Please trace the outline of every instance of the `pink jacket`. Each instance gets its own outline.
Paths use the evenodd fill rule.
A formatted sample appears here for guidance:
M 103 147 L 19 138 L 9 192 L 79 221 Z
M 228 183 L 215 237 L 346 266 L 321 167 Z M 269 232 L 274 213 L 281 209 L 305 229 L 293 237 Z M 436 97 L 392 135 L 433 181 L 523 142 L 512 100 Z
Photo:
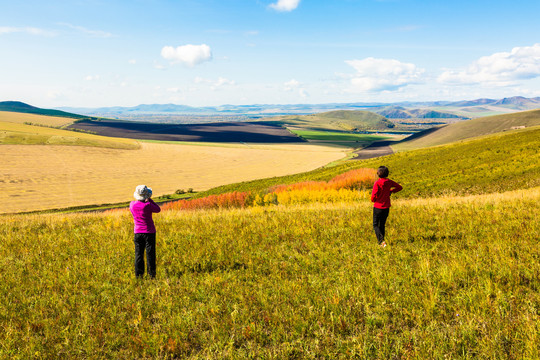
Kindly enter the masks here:
M 156 233 L 156 231 L 152 217 L 152 213 L 159 213 L 161 210 L 159 206 L 153 200 L 149 199 L 147 202 L 139 201 L 132 201 L 130 204 L 130 210 L 133 216 L 134 220 L 134 233 Z

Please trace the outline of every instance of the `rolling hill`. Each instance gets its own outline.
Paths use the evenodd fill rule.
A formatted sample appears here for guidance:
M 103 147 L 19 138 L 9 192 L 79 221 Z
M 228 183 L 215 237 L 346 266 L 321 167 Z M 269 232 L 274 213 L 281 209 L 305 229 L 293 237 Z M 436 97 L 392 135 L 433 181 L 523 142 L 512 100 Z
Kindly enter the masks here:
M 140 146 L 137 141 L 130 139 L 118 138 L 101 136 L 87 133 L 70 131 L 49 127 L 30 125 L 16 122 L 4 121 L 0 117 L 0 145 L 60 145 L 81 146 L 98 147 L 116 149 L 138 149 Z
M 507 191 L 540 186 L 540 154 L 538 150 L 538 140 L 540 136 L 540 125 L 522 130 L 498 133 L 439 146 L 401 152 L 388 156 L 365 160 L 353 160 L 336 166 L 319 169 L 310 172 L 283 177 L 253 181 L 244 183 L 227 185 L 199 193 L 197 197 L 219 194 L 235 191 L 261 191 L 275 185 L 307 181 L 327 181 L 341 173 L 354 169 L 367 167 L 376 168 L 381 165 L 389 166 L 391 172 L 390 177 L 407 185 L 399 196 L 418 197 L 440 196 L 442 194 L 452 194 L 465 195 Z
M 75 119 L 85 119 L 89 118 L 88 116 L 71 113 L 59 110 L 38 108 L 22 102 L 16 101 L 4 101 L 0 103 L 0 111 L 22 113 L 42 115 L 49 116 L 70 118 Z
M 73 123 L 73 118 L 62 117 L 56 116 L 40 115 L 31 113 L 13 112 L 7 111 L 0 111 L 0 121 L 7 122 L 23 124 L 43 126 L 60 128 L 68 125 Z
M 369 111 L 355 111 L 339 110 L 309 115 L 295 115 L 272 118 L 268 120 L 286 127 L 302 128 L 306 129 L 323 130 L 356 131 L 357 130 L 391 130 L 395 125 L 383 116 Z
M 445 144 L 457 141 L 501 132 L 519 128 L 526 128 L 540 125 L 540 110 L 527 111 L 479 118 L 463 121 L 433 129 L 428 130 L 422 133 L 418 133 L 403 141 L 392 145 L 392 148 L 396 151 L 400 151 L 416 149 Z
M 381 110 L 376 111 L 378 114 L 390 119 L 409 119 L 413 118 L 426 119 L 459 119 L 463 117 L 447 112 L 437 111 L 429 109 L 407 109 L 402 107 L 396 106 L 390 106 L 392 107 L 387 107 Z

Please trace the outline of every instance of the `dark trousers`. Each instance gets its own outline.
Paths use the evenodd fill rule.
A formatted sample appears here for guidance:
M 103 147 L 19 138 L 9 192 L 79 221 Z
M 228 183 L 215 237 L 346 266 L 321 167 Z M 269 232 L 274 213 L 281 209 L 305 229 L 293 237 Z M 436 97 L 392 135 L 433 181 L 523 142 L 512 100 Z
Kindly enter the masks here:
M 156 233 L 134 233 L 135 255 L 135 275 L 138 277 L 143 277 L 145 268 L 144 259 L 144 253 L 146 249 L 147 265 L 147 273 L 151 278 L 155 278 L 156 274 Z
M 377 239 L 378 243 L 381 244 L 384 242 L 385 232 L 385 226 L 389 213 L 390 208 L 384 209 L 374 208 L 373 209 L 373 228 L 375 232 Z

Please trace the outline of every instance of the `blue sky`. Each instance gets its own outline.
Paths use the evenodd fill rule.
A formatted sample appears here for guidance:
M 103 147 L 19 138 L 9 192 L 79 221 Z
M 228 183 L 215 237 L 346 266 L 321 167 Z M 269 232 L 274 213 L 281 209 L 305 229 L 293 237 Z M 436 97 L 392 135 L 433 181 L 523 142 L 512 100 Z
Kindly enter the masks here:
M 519 95 L 530 97 L 540 96 L 540 0 L 495 1 L 347 0 L 136 0 L 0 1 L 0 100 L 18 100 L 42 107 L 72 106 L 76 107 L 131 106 L 143 103 L 171 103 L 201 106 L 228 104 L 317 103 L 343 102 L 449 100 L 472 99 L 484 97 L 497 98 Z

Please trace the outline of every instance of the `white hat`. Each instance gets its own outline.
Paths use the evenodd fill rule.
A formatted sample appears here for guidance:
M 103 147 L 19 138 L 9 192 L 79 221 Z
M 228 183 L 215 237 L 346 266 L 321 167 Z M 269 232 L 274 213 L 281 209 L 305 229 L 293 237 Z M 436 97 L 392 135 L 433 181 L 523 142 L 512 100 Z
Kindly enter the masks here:
M 148 199 L 152 196 L 152 189 L 147 187 L 146 185 L 138 185 L 134 193 L 134 197 L 135 199 L 140 201 L 144 201 Z

